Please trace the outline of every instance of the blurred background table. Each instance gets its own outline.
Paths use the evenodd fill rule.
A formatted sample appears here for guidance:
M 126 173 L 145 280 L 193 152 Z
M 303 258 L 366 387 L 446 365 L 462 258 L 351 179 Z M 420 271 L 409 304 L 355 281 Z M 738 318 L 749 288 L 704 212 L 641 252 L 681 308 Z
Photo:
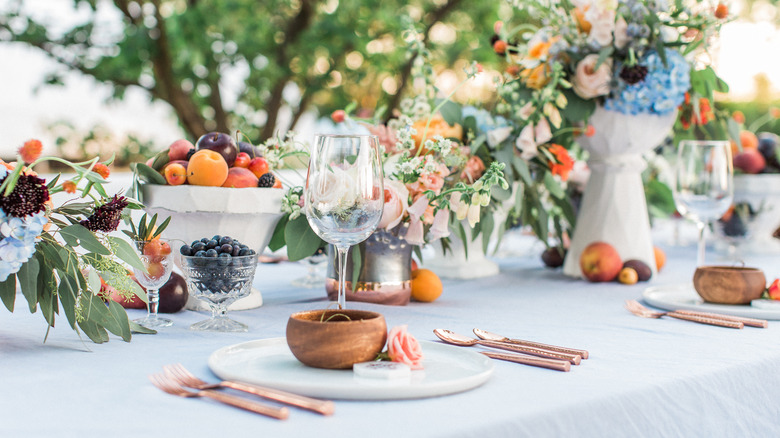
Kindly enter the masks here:
M 564 277 L 560 270 L 543 269 L 538 253 L 498 260 L 502 272 L 494 277 L 461 281 L 444 280 L 444 295 L 435 302 L 396 307 L 349 303 L 353 307 L 383 312 L 390 327 L 403 324 L 420 340 L 436 341 L 432 329 L 443 328 L 466 334 L 476 327 L 514 337 L 590 350 L 591 358 L 566 373 L 496 361 L 494 375 L 482 386 L 468 392 L 435 398 L 399 401 L 336 401 L 336 414 L 328 418 L 294 408 L 288 421 L 276 421 L 203 400 L 188 400 L 165 394 L 148 383 L 147 374 L 160 371 L 163 365 L 180 362 L 202 378 L 217 379 L 206 366 L 209 355 L 221 347 L 251 340 L 284 336 L 288 315 L 296 311 L 326 307 L 325 290 L 291 287 L 291 280 L 306 273 L 304 263 L 261 264 L 254 285 L 264 293 L 263 307 L 231 313 L 232 317 L 251 326 L 247 334 L 221 334 L 189 331 L 189 325 L 205 318 L 203 313 L 184 311 L 170 316 L 176 325 L 155 335 L 135 335 L 129 344 L 115 337 L 103 346 L 80 340 L 62 317 L 43 344 L 46 327 L 40 314 L 28 314 L 22 297 L 18 296 L 16 313 L 0 312 L 0 437 L 87 436 L 179 436 L 196 437 L 256 435 L 338 437 L 365 435 L 380 437 L 593 436 L 777 436 L 780 432 L 778 409 L 780 402 L 780 322 L 770 322 L 770 328 L 734 330 L 668 319 L 654 320 L 635 317 L 622 307 L 625 299 L 639 299 L 645 287 L 690 282 L 694 267 L 694 247 L 667 247 L 668 264 L 656 280 L 631 286 L 616 284 L 593 284 Z M 764 269 L 769 280 L 780 275 L 776 257 L 763 256 L 745 261 Z M 131 317 L 141 316 L 142 311 L 129 311 Z

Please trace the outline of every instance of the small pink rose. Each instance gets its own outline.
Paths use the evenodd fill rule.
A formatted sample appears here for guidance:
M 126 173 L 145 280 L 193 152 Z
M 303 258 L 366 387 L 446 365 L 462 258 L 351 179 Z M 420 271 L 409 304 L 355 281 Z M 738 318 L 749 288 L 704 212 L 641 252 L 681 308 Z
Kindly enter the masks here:
M 409 193 L 404 184 L 396 180 L 384 179 L 384 207 L 382 216 L 377 228 L 391 229 L 398 225 L 401 221 L 407 210 Z
M 407 364 L 413 369 L 418 370 L 423 368 L 422 363 L 423 355 L 422 350 L 418 342 L 412 335 L 407 332 L 407 325 L 393 327 L 388 335 L 388 355 L 392 361 Z

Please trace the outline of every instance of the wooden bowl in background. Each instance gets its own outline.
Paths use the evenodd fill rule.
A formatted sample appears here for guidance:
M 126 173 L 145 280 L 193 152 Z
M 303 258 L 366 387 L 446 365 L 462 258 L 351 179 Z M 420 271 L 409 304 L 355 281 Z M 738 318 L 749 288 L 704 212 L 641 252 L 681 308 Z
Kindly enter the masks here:
M 374 360 L 384 347 L 387 337 L 387 326 L 384 318 L 380 313 L 351 309 L 330 309 L 298 312 L 289 316 L 286 332 L 288 346 L 295 357 L 305 365 L 318 368 L 335 369 L 344 369 L 351 368 L 353 364 Z
M 706 302 L 722 304 L 749 304 L 752 300 L 760 298 L 766 287 L 766 279 L 762 270 L 756 268 L 723 266 L 704 266 L 696 269 L 693 280 L 695 290 Z

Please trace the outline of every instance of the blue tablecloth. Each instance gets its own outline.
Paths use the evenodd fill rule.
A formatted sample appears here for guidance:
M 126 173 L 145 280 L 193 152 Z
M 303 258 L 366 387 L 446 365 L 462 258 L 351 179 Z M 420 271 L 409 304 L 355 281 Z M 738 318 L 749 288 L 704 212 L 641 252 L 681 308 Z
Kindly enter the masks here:
M 219 334 L 188 331 L 187 326 L 205 318 L 206 314 L 186 311 L 171 316 L 176 325 L 155 335 L 136 335 L 130 344 L 114 337 L 103 346 L 80 340 L 62 317 L 44 344 L 45 324 L 40 314 L 29 315 L 20 295 L 16 314 L 0 311 L 0 437 L 133 436 L 209 437 L 220 436 L 398 437 L 573 436 L 780 436 L 780 322 L 771 323 L 768 329 L 733 330 L 668 319 L 655 320 L 635 317 L 622 307 L 625 299 L 638 299 L 647 285 L 594 284 L 565 278 L 559 270 L 544 269 L 537 255 L 500 260 L 501 275 L 469 281 L 445 280 L 445 294 L 433 304 L 413 303 L 404 307 L 352 304 L 384 313 L 389 326 L 408 324 L 410 332 L 422 340 L 436 340 L 431 330 L 444 327 L 467 335 L 475 327 L 507 335 L 590 350 L 591 358 L 566 373 L 497 361 L 493 377 L 481 387 L 456 395 L 404 401 L 336 401 L 336 414 L 328 418 L 294 408 L 288 421 L 277 421 L 206 401 L 179 398 L 160 392 L 146 378 L 166 364 L 180 362 L 198 375 L 214 379 L 206 363 L 210 354 L 219 348 L 244 341 L 283 336 L 289 313 L 325 307 L 324 289 L 296 289 L 289 282 L 305 273 L 305 265 L 289 263 L 259 266 L 256 286 L 263 291 L 265 303 L 261 308 L 233 313 L 233 317 L 250 325 L 248 334 Z M 669 265 L 650 286 L 691 281 L 695 257 L 693 248 L 669 248 Z M 753 257 L 747 262 L 765 269 L 768 279 L 780 276 L 776 257 Z M 131 317 L 142 316 L 142 311 L 131 311 Z

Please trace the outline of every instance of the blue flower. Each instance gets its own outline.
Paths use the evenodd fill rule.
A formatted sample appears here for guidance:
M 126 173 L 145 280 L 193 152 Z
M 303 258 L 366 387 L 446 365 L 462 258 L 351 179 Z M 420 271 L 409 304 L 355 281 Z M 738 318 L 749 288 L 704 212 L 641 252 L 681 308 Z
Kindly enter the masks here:
M 665 53 L 666 57 L 666 66 L 656 51 L 649 52 L 640 63 L 649 69 L 644 80 L 632 85 L 625 85 L 612 91 L 609 98 L 605 101 L 605 109 L 633 115 L 645 113 L 664 115 L 673 111 L 683 102 L 685 93 L 690 89 L 690 66 L 681 54 L 675 50 L 667 49 Z M 621 66 L 615 71 L 620 71 Z
M 464 119 L 471 116 L 475 118 L 477 127 L 480 134 L 485 134 L 490 131 L 500 127 L 510 126 L 509 122 L 504 117 L 500 116 L 494 117 L 490 112 L 485 109 L 479 108 L 472 106 L 466 106 L 462 108 L 462 118 Z

